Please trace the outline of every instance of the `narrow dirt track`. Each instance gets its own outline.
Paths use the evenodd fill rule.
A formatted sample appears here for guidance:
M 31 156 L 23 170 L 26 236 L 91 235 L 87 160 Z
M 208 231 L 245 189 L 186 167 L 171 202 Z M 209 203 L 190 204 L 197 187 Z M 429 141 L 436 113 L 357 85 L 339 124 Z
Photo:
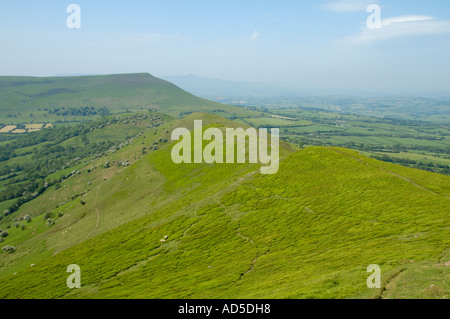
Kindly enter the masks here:
M 96 195 L 94 201 L 94 206 L 96 211 L 97 217 L 96 224 L 94 228 L 80 241 L 80 243 L 87 239 L 98 227 L 100 219 L 100 214 L 97 206 L 97 202 L 99 190 L 101 186 L 101 184 L 97 186 Z

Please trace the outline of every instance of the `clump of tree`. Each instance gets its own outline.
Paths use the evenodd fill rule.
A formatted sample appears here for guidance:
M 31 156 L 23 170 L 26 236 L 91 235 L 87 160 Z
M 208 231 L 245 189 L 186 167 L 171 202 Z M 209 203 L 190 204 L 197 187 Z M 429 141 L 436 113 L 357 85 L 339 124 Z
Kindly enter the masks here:
M 78 107 L 80 108 L 71 107 L 65 108 L 67 107 L 59 107 L 48 110 L 48 113 L 60 116 L 87 116 L 98 115 L 105 116 L 109 114 L 110 113 L 109 109 L 105 107 L 97 108 L 85 106 L 86 107 Z
M 16 248 L 12 246 L 8 245 L 7 245 L 2 248 L 3 252 L 8 253 L 14 253 L 16 250 Z
M 51 212 L 48 212 L 44 214 L 44 219 L 43 217 L 44 221 L 50 219 L 53 215 L 55 213 Z

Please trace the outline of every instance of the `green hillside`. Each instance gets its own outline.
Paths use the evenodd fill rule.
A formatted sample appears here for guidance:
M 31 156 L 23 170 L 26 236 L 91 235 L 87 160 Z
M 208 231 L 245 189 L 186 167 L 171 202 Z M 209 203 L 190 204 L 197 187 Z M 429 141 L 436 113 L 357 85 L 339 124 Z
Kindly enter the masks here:
M 209 111 L 224 108 L 221 104 L 196 97 L 172 84 L 146 73 L 140 74 L 127 74 L 92 76 L 62 77 L 22 77 L 0 76 L 0 122 L 5 124 L 50 122 L 59 121 L 77 121 L 89 119 L 102 114 L 101 108 L 105 108 L 112 113 L 127 111 L 136 111 L 146 109 L 162 109 L 167 113 L 177 116 L 181 113 L 189 113 L 193 111 Z M 239 111 L 237 107 L 227 107 L 228 109 Z M 88 110 L 82 109 L 88 107 Z
M 162 126 L 145 129 L 129 143 L 115 152 L 94 158 L 77 169 L 81 172 L 64 180 L 60 187 L 51 186 L 42 195 L 20 207 L 10 218 L 18 218 L 21 227 L 10 227 L 2 245 L 15 246 L 16 252 L 0 254 L 0 298 L 448 298 L 450 290 L 448 270 L 450 258 L 450 219 L 448 213 L 450 201 L 450 177 L 381 162 L 347 149 L 328 147 L 312 147 L 297 149 L 286 143 L 281 143 L 281 160 L 279 172 L 273 175 L 260 175 L 258 164 L 174 164 L 170 158 L 171 142 L 165 143 L 174 127 L 191 126 L 194 119 L 203 119 L 204 126 L 237 127 L 237 123 L 209 114 L 196 113 L 179 120 L 167 120 Z M 82 289 L 69 290 L 66 285 L 68 264 L 78 264 L 81 268 Z M 382 272 L 382 289 L 368 289 L 366 267 L 371 264 L 379 264 Z M 28 214 L 33 218 L 29 223 L 19 218 Z M 55 222 L 47 226 L 49 216 Z

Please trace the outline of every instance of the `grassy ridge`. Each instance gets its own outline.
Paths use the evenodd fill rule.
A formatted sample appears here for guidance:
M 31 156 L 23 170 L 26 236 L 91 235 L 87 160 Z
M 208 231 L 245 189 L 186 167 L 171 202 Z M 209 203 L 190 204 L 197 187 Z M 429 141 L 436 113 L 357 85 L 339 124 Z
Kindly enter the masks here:
M 145 109 L 162 109 L 167 113 L 177 116 L 181 113 L 189 113 L 193 111 L 207 111 L 223 109 L 224 105 L 196 97 L 168 82 L 157 78 L 147 73 L 140 74 L 127 74 L 92 76 L 64 77 L 0 77 L 0 123 L 15 123 L 67 121 L 80 121 L 93 116 L 60 116 L 47 111 L 56 108 L 71 108 L 90 107 L 99 108 L 106 107 L 113 113 L 122 112 L 127 110 L 134 111 Z M 226 107 L 231 110 L 239 111 L 238 107 Z
M 136 160 L 127 168 L 112 167 L 95 171 L 91 188 L 83 198 L 87 205 L 81 205 L 77 199 L 55 209 L 65 215 L 50 229 L 37 217 L 32 220 L 37 225 L 35 235 L 12 242 L 19 248 L 15 254 L 0 256 L 0 297 L 5 298 L 219 298 L 278 298 L 417 297 L 446 297 L 449 293 L 444 263 L 448 261 L 449 234 L 449 177 L 380 162 L 342 148 L 313 147 L 295 151 L 284 143 L 280 171 L 274 175 L 259 175 L 259 165 L 237 164 L 208 165 L 202 164 L 176 165 L 170 159 L 170 144 L 142 157 L 138 155 L 142 142 L 149 144 L 170 132 L 171 128 L 189 124 L 201 115 L 206 124 L 236 125 L 210 115 L 195 114 L 184 120 L 168 123 L 155 134 L 149 131 L 129 146 L 112 155 L 116 159 L 135 156 Z M 383 290 L 366 288 L 366 267 L 374 262 L 382 268 Z M 67 264 L 78 263 L 82 271 L 82 289 L 70 290 L 65 286 Z M 83 173 L 67 181 L 68 185 L 85 185 L 87 173 Z M 113 157 L 98 159 L 97 167 Z M 166 234 L 170 237 L 164 244 L 160 241 Z M 41 196 L 56 195 L 50 190 Z M 35 252 L 47 251 L 42 257 Z M 429 291 L 431 284 L 438 288 Z

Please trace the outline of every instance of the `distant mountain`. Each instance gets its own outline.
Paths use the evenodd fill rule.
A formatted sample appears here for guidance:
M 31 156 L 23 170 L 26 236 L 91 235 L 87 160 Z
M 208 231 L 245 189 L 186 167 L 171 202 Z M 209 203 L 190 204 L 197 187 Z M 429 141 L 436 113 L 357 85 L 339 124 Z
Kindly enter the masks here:
M 238 104 L 255 105 L 267 107 L 287 107 L 298 106 L 318 108 L 336 112 L 340 112 L 381 117 L 391 117 L 403 119 L 409 119 L 447 123 L 449 119 L 449 107 L 450 99 L 440 97 L 446 95 L 436 91 L 435 97 L 405 96 L 388 95 L 378 92 L 361 92 L 349 90 L 302 90 L 298 88 L 271 84 L 267 83 L 237 82 L 203 78 L 195 75 L 171 76 L 162 78 L 175 84 L 183 89 L 201 97 L 227 104 Z
M 395 92 L 391 91 L 387 92 L 377 91 L 364 91 L 352 89 L 332 88 L 303 88 L 290 83 L 284 85 L 271 83 L 259 82 L 225 81 L 225 80 L 205 78 L 190 74 L 185 76 L 163 76 L 162 78 L 194 94 L 205 98 L 217 100 L 235 98 L 255 99 L 278 98 L 293 98 L 317 96 L 352 96 L 362 98 L 376 97 L 383 98 L 412 97 L 411 98 L 418 97 L 440 99 L 450 99 L 450 94 L 448 91 L 437 91 L 407 92 L 399 91 Z
M 146 73 L 128 74 L 84 76 L 32 77 L 0 76 L 0 119 L 10 113 L 24 112 L 38 114 L 40 109 L 45 109 L 66 107 L 102 107 L 107 106 L 111 111 L 134 110 L 149 108 L 162 109 L 166 112 L 176 114 L 182 112 L 205 111 L 222 106 L 220 104 L 197 97 L 181 89 L 175 85 Z
M 315 96 L 338 95 L 371 96 L 385 96 L 385 93 L 375 92 L 364 92 L 356 90 L 342 89 L 332 89 L 302 88 L 293 84 L 279 84 L 263 82 L 225 81 L 227 80 L 205 78 L 190 74 L 185 76 L 165 76 L 161 77 L 187 91 L 202 97 L 215 100 L 226 100 L 227 102 L 231 99 L 243 99 L 294 98 Z
M 188 75 L 186 76 L 167 76 L 162 78 L 170 82 L 175 84 L 183 89 L 201 97 L 219 100 L 222 98 L 240 98 L 244 97 L 251 98 L 264 98 L 278 96 L 290 96 L 311 95 L 307 91 L 303 91 L 296 88 L 268 83 L 256 82 L 240 82 L 228 81 L 217 79 L 210 79 L 204 78 L 194 75 Z

